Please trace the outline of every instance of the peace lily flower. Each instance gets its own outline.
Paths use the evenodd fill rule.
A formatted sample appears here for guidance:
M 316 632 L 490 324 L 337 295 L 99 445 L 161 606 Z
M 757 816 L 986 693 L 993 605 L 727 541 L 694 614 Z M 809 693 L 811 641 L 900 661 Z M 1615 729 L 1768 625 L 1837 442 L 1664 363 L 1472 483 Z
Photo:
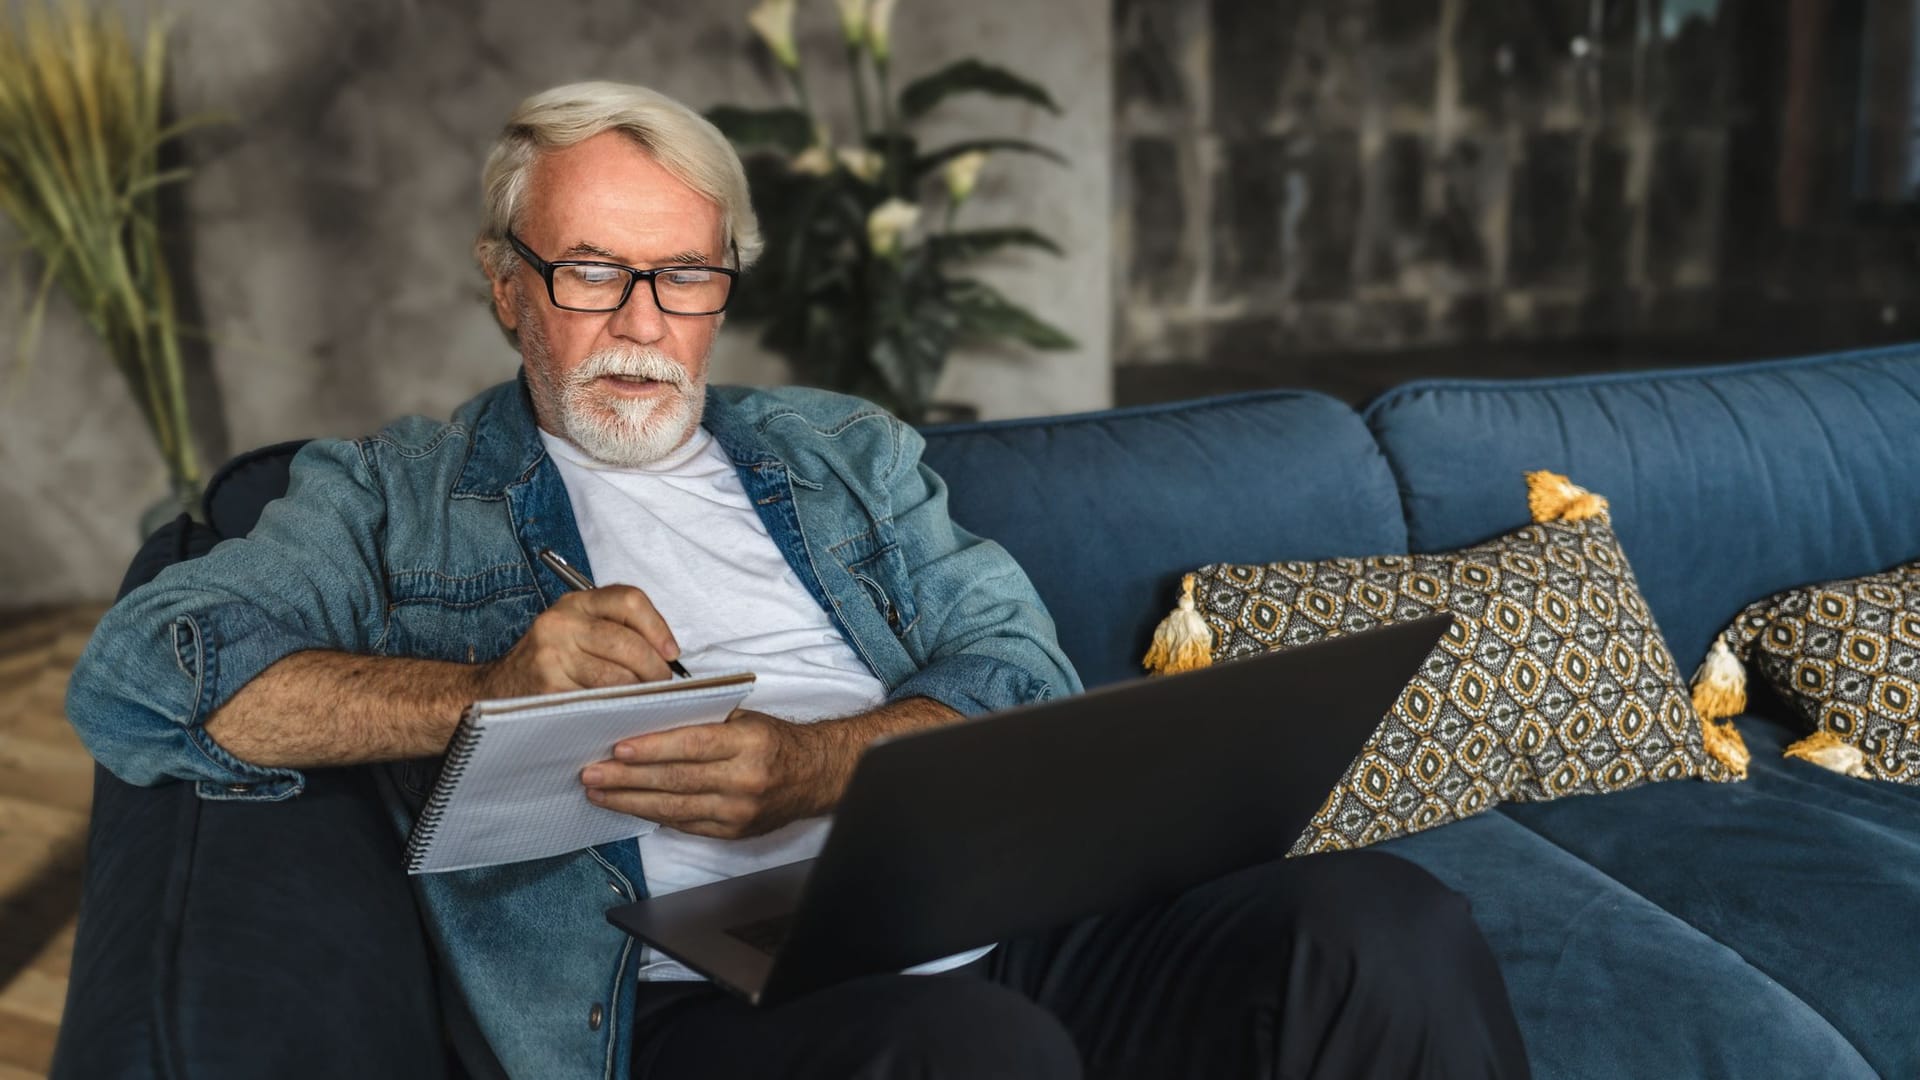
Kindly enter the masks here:
M 885 164 L 883 156 L 877 152 L 869 149 L 843 147 L 838 152 L 838 160 L 851 174 L 865 182 L 871 183 L 877 180 L 881 174 Z
M 868 13 L 867 41 L 875 58 L 884 64 L 890 57 L 890 27 L 896 0 L 872 0 Z
M 836 0 L 842 29 L 847 44 L 851 47 L 859 47 L 865 36 L 868 0 Z
M 748 25 L 761 37 L 779 64 L 790 70 L 797 70 L 799 62 L 793 31 L 795 0 L 763 0 L 747 16 Z
M 988 152 L 977 150 L 957 156 L 948 162 L 944 171 L 947 188 L 952 201 L 956 204 L 966 201 L 976 187 L 979 175 L 988 157 Z
M 867 221 L 869 243 L 874 253 L 887 257 L 897 256 L 901 248 L 903 234 L 915 225 L 920 215 L 919 206 L 894 197 L 877 206 L 870 214 Z
M 790 161 L 790 168 L 797 173 L 815 176 L 825 176 L 833 172 L 834 160 L 827 147 L 817 144 L 809 147 Z

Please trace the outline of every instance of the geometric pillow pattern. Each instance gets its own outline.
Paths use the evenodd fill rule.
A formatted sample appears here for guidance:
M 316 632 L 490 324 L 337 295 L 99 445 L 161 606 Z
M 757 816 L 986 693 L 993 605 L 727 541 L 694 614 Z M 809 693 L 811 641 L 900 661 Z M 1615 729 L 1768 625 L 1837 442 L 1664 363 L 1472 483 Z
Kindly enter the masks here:
M 1193 604 L 1213 634 L 1214 663 L 1451 611 L 1455 624 L 1424 663 L 1297 842 L 1292 854 L 1351 849 L 1464 818 L 1504 801 L 1542 801 L 1569 795 L 1617 791 L 1651 781 L 1697 778 L 1719 781 L 1739 778 L 1706 751 L 1698 716 L 1605 515 L 1574 521 L 1545 521 L 1456 552 L 1202 567 L 1193 575 Z
M 1816 728 L 1861 751 L 1864 770 L 1873 778 L 1920 785 L 1920 561 L 1864 577 L 1792 589 L 1749 606 L 1735 620 L 1726 637 L 1736 656 L 1758 666 L 1770 685 Z

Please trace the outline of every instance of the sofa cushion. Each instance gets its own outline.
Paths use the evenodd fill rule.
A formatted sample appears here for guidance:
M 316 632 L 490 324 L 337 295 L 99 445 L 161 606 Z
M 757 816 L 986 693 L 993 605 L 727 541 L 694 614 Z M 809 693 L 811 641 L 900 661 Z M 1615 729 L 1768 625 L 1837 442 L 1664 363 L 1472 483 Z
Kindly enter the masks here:
M 1742 612 L 1722 638 L 1732 656 L 1760 674 L 1806 724 L 1828 740 L 1815 739 L 1794 749 L 1831 768 L 1843 762 L 1854 775 L 1920 785 L 1920 644 L 1920 561 L 1877 574 L 1795 588 L 1757 602 Z
M 949 483 L 953 517 L 965 528 L 1003 544 L 1026 570 L 1054 617 L 1061 643 L 1089 687 L 1136 675 L 1154 624 L 1184 572 L 1203 562 L 1322 558 L 1339 554 L 1405 552 L 1405 538 L 1392 474 L 1357 414 L 1340 401 L 1317 394 L 1279 391 L 1079 415 L 954 426 L 928 430 L 925 461 Z
M 1535 1076 L 1543 1080 L 1598 1080 L 1616 1077 L 1685 1077 L 1697 1080 L 1742 1080 L 1753 1077 L 1821 1077 L 1825 1080 L 1864 1080 L 1877 1074 L 1826 1017 L 1725 945 L 1510 818 L 1504 809 L 1389 842 L 1378 848 L 1414 861 L 1470 900 L 1475 919 L 1499 959 Z M 1600 799 L 1577 799 L 1538 807 L 1609 806 L 1623 795 Z M 1704 785 L 1658 785 L 1648 790 L 1708 791 Z
M 1203 567 L 1193 576 L 1193 600 L 1213 635 L 1212 660 L 1223 661 L 1451 611 L 1454 622 L 1312 820 L 1294 853 L 1350 849 L 1465 818 L 1505 801 L 1532 801 L 1623 790 L 1654 780 L 1733 779 L 1736 773 L 1710 756 L 1684 682 L 1650 617 L 1603 512 L 1580 521 L 1548 520 L 1454 553 Z
M 1745 604 L 1796 584 L 1857 576 L 1920 557 L 1920 468 L 1914 468 L 1912 433 L 1920 428 L 1920 346 L 1794 360 L 1676 371 L 1513 382 L 1430 381 L 1407 384 L 1374 401 L 1365 414 L 1399 481 L 1412 550 L 1435 551 L 1464 546 L 1524 524 L 1525 512 L 1505 496 L 1510 477 L 1523 468 L 1551 468 L 1609 496 L 1626 552 L 1679 664 L 1688 671 L 1702 659 L 1712 638 Z
M 1920 1076 L 1920 1042 L 1913 1025 L 1914 988 L 1920 972 L 1913 943 L 1920 941 L 1920 789 L 1848 778 L 1780 755 L 1799 727 L 1750 713 L 1737 721 L 1753 752 L 1750 781 L 1739 785 L 1656 785 L 1604 799 L 1505 807 L 1499 812 L 1733 952 L 1761 976 L 1801 1001 L 1842 1035 L 1883 1076 Z M 1781 1015 L 1758 1007 L 1736 1024 L 1715 1020 L 1721 1040 L 1729 1045 L 1765 1036 Z M 1826 1071 L 1779 1066 L 1751 1071 L 1750 1076 L 1834 1075 Z M 1668 966 L 1674 977 L 1701 958 L 1696 948 Z M 1705 999 L 1684 993 L 1671 999 L 1695 1011 Z M 1683 1075 L 1686 1070 L 1658 1070 L 1650 1074 Z

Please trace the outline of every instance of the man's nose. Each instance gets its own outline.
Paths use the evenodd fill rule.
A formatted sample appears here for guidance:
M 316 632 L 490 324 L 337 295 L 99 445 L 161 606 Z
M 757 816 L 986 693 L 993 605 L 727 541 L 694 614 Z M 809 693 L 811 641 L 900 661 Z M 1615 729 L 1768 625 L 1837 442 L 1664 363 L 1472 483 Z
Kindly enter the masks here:
M 643 344 L 653 343 L 666 336 L 668 329 L 668 318 L 660 309 L 648 281 L 635 281 L 633 290 L 625 304 L 610 315 L 609 330 L 617 336 Z

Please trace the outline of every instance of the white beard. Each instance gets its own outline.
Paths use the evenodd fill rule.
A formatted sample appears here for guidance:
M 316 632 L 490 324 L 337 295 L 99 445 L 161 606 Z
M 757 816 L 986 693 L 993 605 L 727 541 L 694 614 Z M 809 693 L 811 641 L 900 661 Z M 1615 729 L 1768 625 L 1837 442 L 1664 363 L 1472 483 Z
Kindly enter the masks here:
M 658 350 L 639 347 L 613 348 L 591 354 L 558 388 L 556 411 L 561 435 L 595 459 L 615 466 L 635 467 L 658 461 L 683 445 L 699 423 L 704 412 L 705 378 L 692 379 L 680 365 Z M 639 401 L 606 394 L 593 385 L 596 379 L 606 375 L 623 375 L 654 380 L 671 386 L 671 392 Z

